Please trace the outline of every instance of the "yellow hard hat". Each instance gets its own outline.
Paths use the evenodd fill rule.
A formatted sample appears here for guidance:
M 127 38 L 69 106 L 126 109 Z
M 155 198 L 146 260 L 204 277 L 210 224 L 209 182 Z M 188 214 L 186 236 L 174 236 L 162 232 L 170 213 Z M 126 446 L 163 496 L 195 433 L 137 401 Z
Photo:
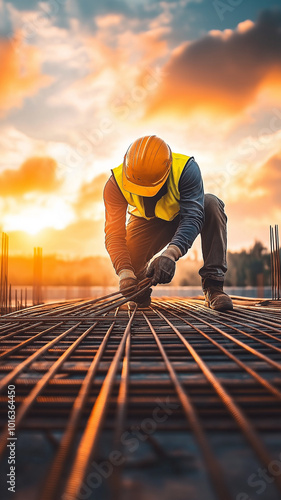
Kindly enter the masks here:
M 123 165 L 123 188 L 130 193 L 146 197 L 152 197 L 158 192 L 165 182 L 168 176 L 172 162 L 172 154 L 169 146 L 156 135 L 142 137 L 133 142 L 128 149 L 125 155 Z

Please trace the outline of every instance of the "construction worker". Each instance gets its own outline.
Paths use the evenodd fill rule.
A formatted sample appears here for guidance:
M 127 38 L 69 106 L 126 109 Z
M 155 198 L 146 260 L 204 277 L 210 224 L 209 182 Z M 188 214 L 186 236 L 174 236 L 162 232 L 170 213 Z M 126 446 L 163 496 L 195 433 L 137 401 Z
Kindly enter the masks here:
M 226 256 L 226 224 L 227 218 L 224 211 L 224 203 L 212 194 L 204 194 L 202 178 L 199 167 L 194 158 L 182 154 L 172 153 L 170 147 L 159 137 L 153 135 L 139 138 L 131 144 L 125 155 L 123 163 L 114 169 L 104 188 L 105 219 L 105 244 L 118 277 L 120 290 L 125 297 L 137 290 L 138 282 L 150 276 L 152 285 L 170 282 L 174 275 L 177 260 L 187 253 L 199 233 L 201 233 L 202 249 L 204 264 L 199 273 L 202 279 L 202 286 L 205 296 L 205 304 L 216 310 L 229 310 L 233 308 L 231 299 L 223 290 L 224 275 L 227 269 Z M 135 299 L 139 307 L 149 307 L 151 300 L 151 287 Z M 167 246 L 165 250 L 149 264 L 150 260 Z M 127 210 L 131 216 L 126 226 Z

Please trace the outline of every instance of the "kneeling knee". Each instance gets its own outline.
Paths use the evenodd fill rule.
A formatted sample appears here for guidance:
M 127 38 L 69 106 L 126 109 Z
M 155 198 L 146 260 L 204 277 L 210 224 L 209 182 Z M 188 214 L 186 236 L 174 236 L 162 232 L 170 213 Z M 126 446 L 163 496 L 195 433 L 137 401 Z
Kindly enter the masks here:
M 216 196 L 212 194 L 208 193 L 209 194 L 205 194 L 204 199 L 204 208 L 208 210 L 216 210 L 220 209 L 220 210 L 224 208 L 224 204 L 222 200 L 221 200 Z
M 223 201 L 219 199 L 219 198 L 212 194 L 209 194 L 205 195 L 204 205 L 205 217 L 205 222 L 209 223 L 213 220 L 222 221 L 225 225 L 227 221 L 227 217 L 224 210 L 224 205 Z

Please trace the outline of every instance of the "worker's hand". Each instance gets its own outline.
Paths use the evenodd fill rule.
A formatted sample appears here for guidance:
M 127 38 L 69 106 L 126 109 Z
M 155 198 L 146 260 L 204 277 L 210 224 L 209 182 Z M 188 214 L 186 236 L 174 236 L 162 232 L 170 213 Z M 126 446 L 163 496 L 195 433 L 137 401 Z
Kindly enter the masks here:
M 174 275 L 176 266 L 175 261 L 181 256 L 181 252 L 179 248 L 174 245 L 170 245 L 160 256 L 153 260 L 148 269 L 146 274 L 146 276 L 152 278 L 151 283 L 152 285 L 156 285 L 159 283 L 169 283 L 172 279 Z
M 119 277 L 119 289 L 122 294 L 126 297 L 128 297 L 133 294 L 133 293 L 138 291 L 138 281 L 133 271 L 124 269 L 126 270 L 124 270 L 120 271 L 118 275 Z
M 153 261 L 150 265 L 147 271 L 147 277 L 152 278 L 151 283 L 152 285 L 156 285 L 159 283 L 169 283 L 172 279 L 174 275 L 175 271 L 175 261 L 165 256 L 162 255 L 153 260 Z

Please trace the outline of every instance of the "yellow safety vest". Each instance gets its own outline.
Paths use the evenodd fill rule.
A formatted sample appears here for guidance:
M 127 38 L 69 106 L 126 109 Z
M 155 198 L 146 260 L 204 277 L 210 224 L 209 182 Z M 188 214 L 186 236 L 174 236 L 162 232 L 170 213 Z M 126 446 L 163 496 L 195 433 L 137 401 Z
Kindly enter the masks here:
M 179 182 L 182 172 L 186 164 L 190 157 L 185 155 L 172 153 L 172 164 L 167 181 L 167 193 L 156 202 L 155 211 L 155 217 L 168 221 L 173 220 L 178 214 L 180 210 L 179 200 L 180 202 Z M 115 179 L 119 187 L 129 206 L 129 213 L 139 217 L 142 217 L 148 220 L 152 218 L 145 215 L 145 210 L 142 196 L 136 195 L 124 190 L 122 180 L 122 174 L 123 164 L 122 164 L 112 170 Z

